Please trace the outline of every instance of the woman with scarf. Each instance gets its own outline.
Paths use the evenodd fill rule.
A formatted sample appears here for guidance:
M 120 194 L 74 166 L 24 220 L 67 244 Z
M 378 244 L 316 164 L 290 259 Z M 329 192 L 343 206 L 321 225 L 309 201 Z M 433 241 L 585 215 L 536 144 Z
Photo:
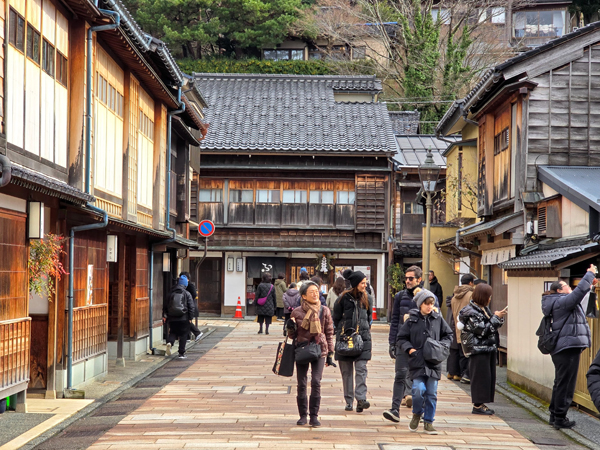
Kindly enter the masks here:
M 367 390 L 366 382 L 367 374 L 367 364 L 371 357 L 372 344 L 370 330 L 370 315 L 373 305 L 369 303 L 368 295 L 366 291 L 367 285 L 367 277 L 360 271 L 347 273 L 347 271 L 343 274 L 350 283 L 351 288 L 341 293 L 334 305 L 333 319 L 338 341 L 342 333 L 348 333 L 349 329 L 357 330 L 363 341 L 363 349 L 360 355 L 354 356 L 341 356 L 336 352 L 335 359 L 339 361 L 343 384 L 344 397 L 346 402 L 345 411 L 352 411 L 355 397 L 357 401 L 356 412 L 360 413 L 369 408 L 371 404 L 366 400 Z
M 334 365 L 332 358 L 334 349 L 333 336 L 333 323 L 330 311 L 327 307 L 322 307 L 319 298 L 319 286 L 311 281 L 305 281 L 299 291 L 301 298 L 301 305 L 292 311 L 291 317 L 286 326 L 289 338 L 296 339 L 297 344 L 313 341 L 321 347 L 321 355 L 318 360 L 305 364 L 296 364 L 298 385 L 297 390 L 297 402 L 300 418 L 296 424 L 301 426 L 307 424 L 307 415 L 310 415 L 309 425 L 316 428 L 321 425 L 318 418 L 321 396 L 321 380 L 325 366 Z M 311 365 L 311 386 L 310 401 L 307 397 L 308 370 Z

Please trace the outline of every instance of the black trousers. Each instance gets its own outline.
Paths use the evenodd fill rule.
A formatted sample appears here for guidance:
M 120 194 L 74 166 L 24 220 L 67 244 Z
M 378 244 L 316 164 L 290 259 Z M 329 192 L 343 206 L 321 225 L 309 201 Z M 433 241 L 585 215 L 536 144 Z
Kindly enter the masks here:
M 278 319 L 282 319 L 283 318 L 283 314 L 284 308 L 282 307 L 277 307 L 276 310 L 276 315 Z
M 259 323 L 261 330 L 262 328 L 263 323 L 266 323 L 267 329 L 272 322 L 272 316 L 270 315 L 258 315 L 257 318 L 257 322 Z
M 307 397 L 308 377 L 308 373 L 309 365 L 311 368 L 311 391 L 310 396 L 312 397 L 321 398 L 321 381 L 325 365 L 325 357 L 320 357 L 319 359 L 308 364 L 296 364 L 298 385 L 297 388 L 297 393 L 298 397 L 303 398 Z
M 450 354 L 447 361 L 447 368 L 448 372 L 452 375 L 469 377 L 469 360 L 463 353 L 462 347 L 459 343 L 457 348 L 450 348 Z
M 401 402 L 405 395 L 410 395 L 412 387 L 412 383 L 408 375 L 408 354 L 401 350 L 399 346 L 396 346 L 395 373 L 392 396 L 392 410 L 399 410 Z
M 200 334 L 200 330 L 199 329 L 195 324 L 193 321 L 191 322 L 190 323 L 190 331 L 195 335 L 193 336 L 197 336 Z
M 179 349 L 178 351 L 181 356 L 185 354 L 186 343 L 188 339 L 190 331 L 190 323 L 187 319 L 182 321 L 177 321 L 169 322 L 169 334 L 167 340 L 172 346 L 177 338 L 179 341 Z
M 495 395 L 496 373 L 496 351 L 484 353 L 469 356 L 469 371 L 471 383 L 471 396 L 473 404 L 493 403 Z
M 566 418 L 568 410 L 572 402 L 576 385 L 577 376 L 582 348 L 574 348 L 561 351 L 551 356 L 555 369 L 555 376 L 549 410 L 551 414 L 557 419 Z

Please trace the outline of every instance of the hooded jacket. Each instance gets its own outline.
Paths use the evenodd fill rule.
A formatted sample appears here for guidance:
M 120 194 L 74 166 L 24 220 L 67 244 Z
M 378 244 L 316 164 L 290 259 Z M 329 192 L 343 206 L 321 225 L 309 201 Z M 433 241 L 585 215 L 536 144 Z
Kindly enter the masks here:
M 163 315 L 167 320 L 169 322 L 177 322 L 181 321 L 192 320 L 194 316 L 196 310 L 195 303 L 191 295 L 186 288 L 186 287 L 181 284 L 177 284 L 173 289 L 170 294 L 166 302 L 163 303 Z M 183 316 L 177 317 L 170 316 L 168 312 L 169 308 L 169 304 L 173 295 L 180 294 L 184 296 L 184 301 L 186 308 L 186 312 Z
M 310 333 L 310 331 L 303 328 L 301 324 L 306 315 L 306 312 L 301 305 L 294 309 L 291 315 L 291 319 L 295 319 L 296 327 L 294 331 L 289 331 L 289 338 L 296 339 L 296 343 L 301 343 L 308 342 L 312 340 L 321 346 L 321 357 L 326 357 L 328 353 L 333 352 L 334 350 L 333 335 L 334 333 L 332 317 L 329 308 L 321 306 L 320 312 L 322 333 L 318 334 Z
M 471 301 L 467 306 L 460 311 L 458 321 L 465 325 L 461 332 L 462 338 L 462 346 L 464 354 L 468 357 L 473 355 L 492 352 L 497 349 L 496 333 L 498 329 L 504 324 L 504 320 L 493 314 L 488 307 L 483 307 Z
M 440 303 L 440 305 L 443 300 L 443 291 L 441 286 L 436 276 L 435 275 L 431 281 L 430 280 L 430 285 L 429 289 L 436 297 Z
M 455 326 L 457 325 L 460 311 L 469 304 L 474 290 L 474 287 L 471 285 L 462 285 L 460 286 L 456 286 L 454 290 L 454 295 L 451 301 L 451 305 L 453 317 L 455 322 Z M 461 341 L 460 333 L 457 333 L 456 338 L 459 345 Z
M 590 330 L 581 303 L 585 295 L 589 290 L 595 275 L 592 271 L 588 271 L 578 285 L 570 294 L 554 293 L 542 297 L 542 311 L 545 316 L 552 315 L 552 327 L 554 331 L 559 330 L 559 335 L 555 350 L 550 354 L 553 355 L 564 350 L 572 348 L 589 348 L 591 345 Z
M 359 333 L 364 343 L 363 350 L 360 355 L 353 357 L 345 357 L 339 356 L 336 351 L 335 359 L 343 361 L 370 360 L 372 355 L 371 353 L 372 347 L 370 328 L 370 313 L 372 310 L 372 304 L 369 304 L 368 310 L 364 307 L 362 303 L 354 298 L 350 292 L 347 292 L 338 298 L 334 305 L 333 318 L 337 339 L 341 335 L 342 329 L 357 328 L 356 317 L 356 309 L 358 308 Z
M 283 295 L 284 313 L 291 313 L 296 307 L 300 306 L 300 297 L 298 289 L 290 288 Z
M 451 346 L 452 336 L 452 331 L 439 312 L 434 310 L 429 314 L 424 316 L 417 308 L 410 310 L 408 319 L 402 326 L 398 333 L 398 344 L 401 350 L 410 355 L 408 361 L 410 378 L 414 379 L 421 376 L 427 376 L 438 380 L 441 378 L 442 364 L 435 364 L 425 361 L 422 349 L 428 337 L 440 342 L 447 347 Z M 417 350 L 411 354 L 408 352 L 413 348 Z
M 287 288 L 285 281 L 281 279 L 277 279 L 274 283 L 274 286 L 276 298 L 276 307 L 279 308 L 284 308 L 283 295 L 286 292 Z
M 590 367 L 587 373 L 587 382 L 588 390 L 596 408 L 600 411 L 600 351 L 598 351 L 593 362 Z

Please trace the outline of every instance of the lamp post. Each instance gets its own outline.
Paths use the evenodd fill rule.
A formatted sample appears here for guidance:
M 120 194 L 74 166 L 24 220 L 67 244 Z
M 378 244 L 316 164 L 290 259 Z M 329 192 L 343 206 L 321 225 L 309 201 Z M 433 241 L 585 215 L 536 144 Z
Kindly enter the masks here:
M 430 149 L 428 149 L 425 161 L 418 167 L 419 175 L 423 190 L 426 196 L 426 229 L 423 253 L 423 277 L 425 290 L 430 288 L 429 277 L 428 277 L 430 265 L 430 232 L 432 217 L 432 198 L 435 192 L 438 179 L 441 167 L 434 163 L 433 156 Z M 437 299 L 441 302 L 443 300 Z

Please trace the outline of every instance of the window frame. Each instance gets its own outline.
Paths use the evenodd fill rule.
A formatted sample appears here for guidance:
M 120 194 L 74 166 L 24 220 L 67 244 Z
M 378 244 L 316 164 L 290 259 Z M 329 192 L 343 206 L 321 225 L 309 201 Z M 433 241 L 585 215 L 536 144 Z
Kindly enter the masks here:
M 271 49 L 263 49 L 262 53 L 263 55 L 263 60 L 274 61 L 285 61 L 300 60 L 304 60 L 304 48 L 280 49 L 275 49 L 269 48 Z M 293 52 L 301 52 L 301 58 L 293 58 Z M 267 52 L 275 52 L 275 57 L 267 57 Z M 279 53 L 287 52 L 287 57 L 279 57 Z
M 279 189 L 257 189 L 256 192 L 256 203 L 259 204 L 280 204 L 281 202 L 281 193 Z M 261 192 L 266 192 L 267 194 L 267 201 L 265 201 L 261 200 L 260 195 Z M 276 194 L 277 198 L 277 200 L 273 200 L 273 194 Z
M 335 196 L 335 204 L 351 205 L 355 205 L 356 201 L 356 195 L 355 190 L 337 190 Z M 340 198 L 340 194 L 344 194 L 342 193 L 347 193 L 348 195 L 348 201 L 341 201 Z M 351 202 L 351 198 L 352 196 L 352 200 Z
M 281 203 L 290 205 L 293 204 L 308 204 L 308 195 L 306 189 L 283 189 L 281 199 Z M 293 202 L 285 201 L 285 193 L 293 192 L 294 200 Z M 300 199 L 297 198 L 300 196 Z M 304 199 L 301 198 L 304 196 Z
M 251 189 L 229 189 L 229 202 L 232 203 L 242 203 L 249 204 L 254 203 L 254 191 Z M 243 193 L 246 192 L 250 192 L 253 198 L 249 201 L 243 201 Z M 232 200 L 232 194 L 237 193 L 239 192 L 239 200 Z
M 27 29 L 27 23 L 24 17 L 11 6 L 9 9 L 9 27 L 8 38 L 9 44 L 13 46 L 17 50 L 24 54 L 25 54 L 26 44 L 26 38 L 25 34 Z M 19 34 L 19 26 L 22 26 L 21 31 Z M 19 44 L 19 37 L 21 38 L 20 45 Z
M 198 190 L 198 201 L 201 203 L 223 203 L 223 188 L 202 188 Z M 209 193 L 210 200 L 202 200 L 201 195 L 203 191 Z M 217 194 L 219 195 L 214 195 Z
M 334 190 L 330 190 L 325 189 L 321 190 L 311 190 L 309 194 L 309 202 L 310 204 L 333 205 L 335 202 L 335 195 Z M 323 194 L 326 193 L 331 193 L 331 200 L 329 201 L 324 201 L 323 198 Z M 319 196 L 318 197 L 317 201 L 313 201 L 312 196 L 313 198 L 313 194 L 317 194 Z
M 26 46 L 26 54 L 27 58 L 39 66 L 41 65 L 41 33 L 33 27 L 34 26 L 27 21 L 27 25 Z M 37 36 L 37 61 L 35 58 L 35 51 L 34 42 L 35 41 L 31 40 L 32 45 L 31 46 L 31 55 L 30 52 L 30 35 Z
M 50 42 L 45 39 L 42 40 L 41 63 L 41 67 L 43 71 L 54 79 L 56 71 L 56 49 Z M 49 61 L 51 64 L 51 70 L 48 70 L 47 64 Z M 47 51 L 51 49 L 52 53 L 52 57 L 48 58 L 49 51 Z
M 69 86 L 68 85 L 68 60 L 61 52 L 57 50 L 56 53 L 56 81 L 65 87 Z

